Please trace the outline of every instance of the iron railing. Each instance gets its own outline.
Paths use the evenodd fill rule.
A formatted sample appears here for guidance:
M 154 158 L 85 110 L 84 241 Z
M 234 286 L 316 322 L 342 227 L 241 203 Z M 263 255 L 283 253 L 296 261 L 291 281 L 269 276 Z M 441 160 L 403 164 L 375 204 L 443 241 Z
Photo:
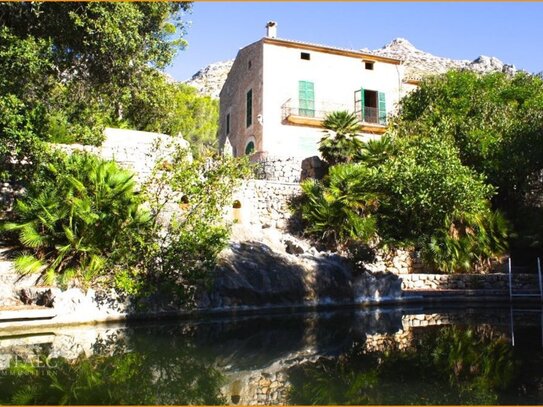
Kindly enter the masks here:
M 343 104 L 327 102 L 316 102 L 312 105 L 305 102 L 300 102 L 291 98 L 284 102 L 281 107 L 282 113 L 282 120 L 286 120 L 289 116 L 293 116 L 311 118 L 322 120 L 330 113 L 336 111 L 353 111 L 350 106 Z M 379 117 L 379 108 L 364 107 L 363 115 L 361 111 L 354 112 L 360 122 L 364 123 L 381 124 L 383 120 Z
M 364 107 L 364 112 L 360 111 L 356 112 L 357 116 L 358 119 L 362 122 L 368 123 L 379 124 L 380 123 L 379 118 L 379 109 L 371 107 Z
M 345 110 L 350 111 L 349 106 L 343 104 L 327 102 L 314 102 L 311 104 L 303 101 L 293 100 L 292 98 L 285 101 L 281 107 L 282 113 L 282 120 L 286 119 L 290 116 L 295 116 L 313 118 L 320 120 L 324 119 L 327 114 L 336 111 Z

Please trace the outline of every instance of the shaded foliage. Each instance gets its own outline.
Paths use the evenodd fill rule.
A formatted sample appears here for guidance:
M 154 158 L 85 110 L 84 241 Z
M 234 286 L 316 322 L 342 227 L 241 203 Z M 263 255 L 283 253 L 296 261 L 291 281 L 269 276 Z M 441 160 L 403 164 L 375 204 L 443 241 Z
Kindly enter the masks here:
M 520 239 L 512 242 L 516 247 L 541 246 L 542 223 L 538 220 L 537 227 L 526 227 L 523 217 L 541 205 L 541 172 L 543 168 L 543 79 L 521 72 L 512 77 L 499 73 L 479 75 L 472 72 L 462 71 L 449 73 L 424 80 L 419 88 L 401 101 L 399 114 L 393 121 L 394 132 L 401 137 L 416 135 L 441 138 L 456 145 L 461 162 L 483 176 L 498 192 L 492 199 L 494 207 L 503 211 L 512 222 Z
M 449 272 L 488 268 L 492 260 L 506 251 L 507 225 L 501 216 L 492 212 L 490 208 L 490 200 L 495 190 L 484 182 L 484 178 L 460 162 L 457 149 L 449 142 L 436 137 L 431 138 L 414 136 L 400 138 L 385 137 L 378 141 L 372 141 L 363 144 L 356 157 L 356 162 L 332 166 L 327 177 L 322 181 L 309 180 L 302 184 L 304 195 L 301 205 L 302 218 L 306 221 L 306 231 L 310 234 L 328 239 L 332 245 L 346 246 L 352 253 L 353 241 L 362 244 L 378 244 L 385 247 L 403 247 L 421 250 L 425 262 L 441 271 Z

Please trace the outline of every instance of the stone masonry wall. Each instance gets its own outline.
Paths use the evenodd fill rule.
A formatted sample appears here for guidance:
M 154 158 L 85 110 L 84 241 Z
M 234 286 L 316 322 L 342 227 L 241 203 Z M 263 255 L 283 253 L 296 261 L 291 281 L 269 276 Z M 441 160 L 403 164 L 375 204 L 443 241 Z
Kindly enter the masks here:
M 255 167 L 255 178 L 261 180 L 275 181 L 289 183 L 296 183 L 300 181 L 302 169 L 302 160 L 294 157 L 259 157 L 254 161 Z
M 327 164 L 317 156 L 308 157 L 304 159 L 293 157 L 274 157 L 261 154 L 255 154 L 251 160 L 255 165 L 255 179 L 293 183 L 303 181 L 304 179 L 311 178 L 321 179 L 325 175 Z
M 403 290 L 422 290 L 445 289 L 482 289 L 509 290 L 509 285 L 508 274 L 500 273 L 483 275 L 479 274 L 453 274 L 449 275 L 437 274 L 407 274 L 401 276 Z M 513 281 L 513 290 L 528 290 L 539 289 L 538 278 L 536 274 L 513 274 L 512 283 Z
M 272 181 L 258 180 L 250 180 L 245 183 L 233 194 L 233 201 L 239 201 L 241 207 L 238 215 L 234 214 L 234 219 L 241 223 L 252 225 L 259 225 L 264 228 L 269 227 L 274 227 L 280 229 L 285 229 L 291 214 L 289 207 L 289 203 L 292 197 L 298 195 L 301 191 L 299 183 L 288 183 Z

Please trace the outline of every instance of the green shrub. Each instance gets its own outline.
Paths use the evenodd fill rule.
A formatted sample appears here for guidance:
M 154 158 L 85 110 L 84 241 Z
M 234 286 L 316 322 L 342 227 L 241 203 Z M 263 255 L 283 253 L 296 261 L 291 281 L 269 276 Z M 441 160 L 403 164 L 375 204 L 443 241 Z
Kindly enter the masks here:
M 34 184 L 25 196 L 17 200 L 15 208 L 16 221 L 3 224 L 4 230 L 17 232 L 21 244 L 27 252 L 17 258 L 15 264 L 17 269 L 24 273 L 40 271 L 45 274 L 46 281 L 52 282 L 56 279 L 65 284 L 72 279 L 76 278 L 83 282 L 88 282 L 105 272 L 112 259 L 116 258 L 116 250 L 121 241 L 129 239 L 129 235 L 139 235 L 150 223 L 149 213 L 141 208 L 141 202 L 134 190 L 133 174 L 128 171 L 120 169 L 116 163 L 102 160 L 92 155 L 84 153 L 75 153 L 69 156 L 56 156 L 43 166 Z
M 490 199 L 496 190 L 484 182 L 484 178 L 461 162 L 457 148 L 450 141 L 435 137 L 414 136 L 399 138 L 385 137 L 381 140 L 368 142 L 354 155 L 356 162 L 335 165 L 330 168 L 328 177 L 321 181 L 307 181 L 302 184 L 304 195 L 301 205 L 302 218 L 306 221 L 306 232 L 337 246 L 350 247 L 352 252 L 353 241 L 363 244 L 373 244 L 377 242 L 383 247 L 400 247 L 420 250 L 426 263 L 443 272 L 465 271 L 489 267 L 492 259 L 501 256 L 507 248 L 508 225 L 500 214 L 492 212 L 490 208 Z

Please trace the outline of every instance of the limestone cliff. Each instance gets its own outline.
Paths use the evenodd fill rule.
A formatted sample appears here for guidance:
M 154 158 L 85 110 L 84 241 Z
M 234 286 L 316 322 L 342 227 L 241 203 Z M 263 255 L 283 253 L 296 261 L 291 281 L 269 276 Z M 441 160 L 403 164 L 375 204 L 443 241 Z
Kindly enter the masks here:
M 213 63 L 201 69 L 193 75 L 191 79 L 184 82 L 187 84 L 197 88 L 200 94 L 213 97 L 214 98 L 219 98 L 219 94 L 230 70 L 234 61 L 233 59 L 228 61 L 225 61 Z
M 381 48 L 376 50 L 361 49 L 362 52 L 366 52 L 375 55 L 401 59 L 406 69 L 406 75 L 407 79 L 420 79 L 425 76 L 433 74 L 440 74 L 452 69 L 463 69 L 470 70 L 481 73 L 498 72 L 514 73 L 516 70 L 514 66 L 506 64 L 494 57 L 480 56 L 472 61 L 466 60 L 457 60 L 436 56 L 427 52 L 418 49 L 406 39 L 398 38 L 392 41 Z

